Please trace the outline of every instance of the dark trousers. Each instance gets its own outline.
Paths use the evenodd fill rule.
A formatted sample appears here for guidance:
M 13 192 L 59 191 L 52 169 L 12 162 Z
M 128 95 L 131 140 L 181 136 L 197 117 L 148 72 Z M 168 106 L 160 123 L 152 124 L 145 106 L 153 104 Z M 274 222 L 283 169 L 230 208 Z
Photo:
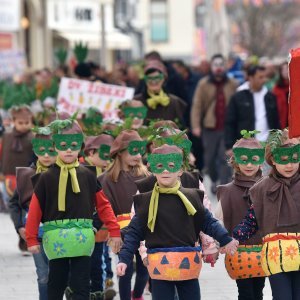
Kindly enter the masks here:
M 202 134 L 202 138 L 204 150 L 204 161 L 205 169 L 210 178 L 212 182 L 217 182 L 219 179 L 220 184 L 224 184 L 228 183 L 231 179 L 231 170 L 227 163 L 227 159 L 225 153 L 224 136 L 224 132 L 215 130 L 207 129 L 203 129 Z
M 152 294 L 153 300 L 174 300 L 175 294 L 175 286 L 178 293 L 179 300 L 197 300 L 201 299 L 200 292 L 200 288 L 198 279 L 191 279 L 193 280 L 176 281 L 156 280 L 152 280 Z
M 300 271 L 295 271 L 293 272 L 287 272 L 279 273 L 274 275 L 270 275 L 269 278 L 270 283 L 272 291 L 273 300 L 300 300 Z
M 69 285 L 73 293 L 71 298 L 74 300 L 89 300 L 89 294 L 90 290 L 89 286 L 90 274 L 90 257 L 83 256 L 81 257 L 68 258 L 54 259 L 49 261 L 49 268 L 48 291 L 48 300 L 62 300 L 64 293 L 69 281 Z
M 110 278 L 111 280 L 113 277 L 113 273 L 112 269 L 111 258 L 109 254 L 109 247 L 108 247 L 106 242 L 105 241 L 103 248 L 104 261 L 105 263 L 106 278 Z
M 147 268 L 144 266 L 140 256 L 138 252 L 137 252 L 135 256 L 136 258 L 136 276 L 135 283 L 133 291 L 133 297 L 138 298 L 142 296 L 145 287 L 147 283 L 149 277 Z M 123 300 L 131 300 L 131 280 L 133 273 L 133 263 L 130 263 L 127 267 L 125 274 L 125 275 L 120 277 L 119 280 L 119 287 L 120 299 Z
M 240 279 L 236 280 L 236 282 L 238 289 L 238 300 L 262 300 L 263 298 L 263 290 L 265 283 L 265 277 L 255 277 L 257 278 Z
M 91 257 L 91 275 L 90 273 L 91 279 L 91 292 L 102 291 L 103 291 L 103 285 L 105 273 L 104 269 L 105 265 L 103 261 L 103 259 L 104 243 L 95 243 L 95 247 Z

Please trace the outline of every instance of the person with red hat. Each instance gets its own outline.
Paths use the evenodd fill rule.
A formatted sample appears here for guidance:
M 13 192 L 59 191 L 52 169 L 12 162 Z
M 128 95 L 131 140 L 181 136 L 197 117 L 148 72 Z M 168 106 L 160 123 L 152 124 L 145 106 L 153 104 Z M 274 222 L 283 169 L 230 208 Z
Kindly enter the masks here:
M 146 84 L 145 89 L 142 93 L 135 96 L 134 98 L 143 102 L 143 103 L 148 109 L 146 118 L 146 122 L 152 119 L 177 120 L 183 125 L 184 123 L 184 113 L 187 105 L 183 100 L 172 94 L 166 93 L 163 86 L 166 79 L 168 75 L 165 67 L 160 61 L 154 60 L 150 60 L 146 65 L 144 69 L 144 79 Z
M 192 188 L 183 188 L 180 183 L 179 178 L 182 174 L 183 160 L 183 151 L 178 146 L 165 144 L 162 146 L 154 149 L 148 158 L 150 168 L 157 180 L 152 191 L 135 195 L 134 202 L 136 213 L 129 226 L 128 232 L 125 236 L 124 244 L 119 254 L 119 262 L 117 266 L 117 272 L 118 276 L 124 276 L 126 269 L 141 241 L 145 240 L 148 254 L 146 262 L 152 285 L 152 294 L 154 299 L 174 300 L 176 287 L 180 300 L 200 299 L 200 288 L 198 279 L 201 267 L 201 247 L 197 246 L 200 230 L 210 235 L 219 241 L 223 251 L 233 254 L 237 248 L 238 242 L 231 238 L 228 233 L 203 205 L 203 191 Z
M 76 114 L 69 119 L 53 121 L 47 128 L 52 132 L 55 150 L 58 154 L 55 164 L 46 172 L 39 175 L 35 180 L 34 191 L 31 201 L 26 226 L 26 238 L 28 246 L 28 250 L 34 254 L 40 252 L 40 244 L 38 240 L 38 229 L 40 222 L 43 222 L 43 247 L 49 260 L 48 300 L 62 300 L 69 281 L 71 297 L 75 299 L 90 299 L 90 263 L 95 241 L 93 226 L 93 214 L 96 207 L 98 215 L 107 227 L 110 235 L 109 243 L 114 252 L 118 252 L 121 244 L 120 229 L 110 204 L 98 183 L 95 171 L 79 164 L 78 156 L 83 147 L 83 134 L 81 128 L 75 119 Z
M 216 217 L 223 222 L 226 229 L 231 235 L 234 228 L 244 217 L 251 204 L 249 197 L 249 189 L 258 181 L 262 178 L 262 174 L 261 167 L 264 161 L 264 149 L 260 142 L 252 136 L 256 133 L 244 131 L 243 137 L 236 142 L 233 147 L 233 155 L 230 159 L 230 163 L 234 171 L 233 181 L 225 185 L 219 185 L 217 188 L 217 197 L 219 201 L 216 213 Z M 261 266 L 261 261 L 262 237 L 259 231 L 250 240 L 246 241 L 241 245 L 239 245 L 238 252 L 232 257 L 227 255 L 225 259 L 225 267 L 230 277 L 235 280 L 238 288 L 239 299 L 244 300 L 248 299 L 255 300 L 263 300 L 263 290 L 265 282 L 265 274 Z
M 111 204 L 121 229 L 126 236 L 126 229 L 131 219 L 131 212 L 133 201 L 133 196 L 137 193 L 137 188 L 135 181 L 150 175 L 150 173 L 143 164 L 142 157 L 145 154 L 147 141 L 143 141 L 137 132 L 133 130 L 123 130 L 116 138 L 113 143 L 110 150 L 110 155 L 114 160 L 106 172 L 98 178 L 103 188 L 104 193 L 108 198 Z M 148 274 L 147 270 L 144 266 L 138 253 L 136 250 L 136 279 L 133 291 L 131 293 L 131 280 L 133 273 L 133 258 L 129 264 L 125 275 L 119 279 L 119 291 L 121 300 L 143 299 L 142 295 L 148 279 Z

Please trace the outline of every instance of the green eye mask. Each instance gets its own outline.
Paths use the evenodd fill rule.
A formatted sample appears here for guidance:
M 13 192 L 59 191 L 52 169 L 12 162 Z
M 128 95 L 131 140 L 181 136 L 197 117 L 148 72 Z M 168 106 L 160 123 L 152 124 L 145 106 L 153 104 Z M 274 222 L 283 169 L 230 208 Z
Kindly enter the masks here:
M 83 135 L 81 134 L 54 134 L 53 136 L 53 140 L 56 148 L 61 151 L 66 151 L 66 150 L 70 149 L 73 151 L 77 151 L 81 149 L 83 141 Z
M 145 81 L 148 82 L 158 82 L 164 79 L 164 75 L 162 74 L 160 74 L 156 76 L 146 75 L 144 77 Z
M 169 138 L 165 138 L 166 143 L 169 145 L 173 145 L 177 146 L 182 149 L 183 149 L 183 151 L 187 154 L 191 153 L 190 152 L 191 146 L 192 146 L 192 142 L 189 140 L 185 139 L 183 140 L 179 143 L 175 142 L 173 139 Z
M 177 172 L 180 170 L 183 164 L 183 158 L 181 154 L 179 153 L 172 153 L 168 154 L 149 154 L 148 159 L 148 161 L 150 165 L 151 171 L 155 174 L 159 174 L 166 170 L 172 173 Z
M 254 165 L 259 165 L 263 163 L 264 162 L 264 158 L 265 150 L 263 149 L 259 149 L 239 148 L 235 148 L 233 149 L 234 157 L 235 161 L 239 164 L 243 164 L 245 165 L 249 163 L 253 164 Z
M 130 155 L 134 156 L 140 154 L 143 156 L 145 154 L 146 150 L 147 141 L 130 141 L 127 149 Z
M 144 107 L 125 107 L 123 110 L 124 113 L 126 118 L 134 118 L 145 119 L 147 114 L 147 107 L 143 106 Z
M 110 156 L 110 152 L 111 146 L 104 144 L 102 144 L 99 149 L 98 151 L 100 159 L 105 160 L 111 160 Z
M 288 147 L 284 148 L 284 147 L 274 149 L 272 152 L 274 160 L 276 163 L 281 164 L 295 163 L 299 163 L 300 159 L 299 158 L 300 149 L 300 145 L 296 145 L 292 147 Z
M 57 156 L 57 152 L 55 150 L 54 145 L 52 140 L 38 139 L 36 138 L 32 140 L 33 149 L 36 154 L 40 156 L 44 156 L 46 153 L 50 156 Z

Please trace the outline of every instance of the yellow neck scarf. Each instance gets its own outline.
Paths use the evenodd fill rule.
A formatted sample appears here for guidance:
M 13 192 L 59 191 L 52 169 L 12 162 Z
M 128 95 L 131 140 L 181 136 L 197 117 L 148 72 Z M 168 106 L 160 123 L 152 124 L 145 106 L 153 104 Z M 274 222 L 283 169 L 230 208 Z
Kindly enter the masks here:
M 95 166 L 96 167 L 96 174 L 98 178 L 102 173 L 102 168 L 100 167 Z M 91 166 L 94 166 L 94 164 L 92 163 L 88 157 L 86 157 L 84 158 L 87 163 Z
M 178 180 L 176 184 L 173 188 L 162 188 L 158 186 L 157 182 L 156 182 L 152 192 L 149 208 L 148 217 L 148 228 L 152 231 L 150 232 L 154 232 L 154 229 L 157 215 L 159 196 L 160 193 L 169 194 L 176 194 L 179 196 L 183 203 L 189 215 L 193 215 L 196 213 L 196 209 L 194 207 L 191 203 L 181 191 L 179 191 L 180 186 L 180 182 Z
M 170 102 L 170 99 L 166 93 L 162 90 L 158 93 L 160 94 L 155 94 L 151 92 L 148 89 L 148 95 L 151 97 L 147 99 L 147 105 L 152 109 L 156 109 L 159 104 L 163 106 L 168 106 Z
M 78 158 L 74 163 L 70 164 L 66 164 L 59 158 L 57 158 L 56 163 L 61 169 L 60 174 L 59 180 L 58 199 L 58 210 L 61 211 L 65 211 L 65 207 L 66 191 L 69 172 L 71 176 L 71 179 L 72 189 L 74 193 L 80 193 L 80 189 L 75 168 L 79 166 Z
M 46 172 L 48 169 L 49 168 L 45 166 L 41 164 L 42 163 L 38 160 L 37 159 L 36 168 L 36 174 Z

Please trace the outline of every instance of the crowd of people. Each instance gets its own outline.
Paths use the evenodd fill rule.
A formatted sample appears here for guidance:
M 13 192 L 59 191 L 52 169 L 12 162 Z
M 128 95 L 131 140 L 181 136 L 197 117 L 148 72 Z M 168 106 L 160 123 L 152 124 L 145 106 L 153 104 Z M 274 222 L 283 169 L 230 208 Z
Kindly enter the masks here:
M 40 300 L 77 299 L 113 299 L 116 295 L 113 279 L 114 271 L 118 276 L 120 300 L 141 299 L 147 285 L 154 300 L 200 299 L 199 276 L 202 262 L 215 264 L 220 253 L 225 255 L 225 266 L 230 277 L 236 281 L 240 300 L 262 300 L 265 277 L 269 278 L 274 300 L 300 300 L 299 244 L 300 206 L 298 199 L 300 188 L 299 166 L 300 158 L 299 140 L 288 138 L 288 100 L 289 86 L 287 62 L 282 63 L 276 72 L 273 65 L 242 62 L 233 55 L 228 61 L 220 54 L 214 55 L 209 62 L 194 70 L 181 61 L 165 61 L 154 51 L 145 56 L 142 77 L 137 67 L 120 64 L 108 75 L 102 67 L 90 62 L 78 64 L 73 71 L 76 78 L 132 87 L 136 90 L 134 98 L 126 100 L 116 109 L 118 119 L 106 120 L 96 106 L 82 113 L 55 112 L 55 87 L 61 78 L 70 75 L 66 67 L 59 67 L 52 73 L 46 69 L 36 72 L 33 77 L 25 76 L 17 83 L 33 86 L 42 101 L 12 106 L 9 111 L 2 111 L 2 134 L 0 163 L 2 184 L 2 210 L 8 210 L 20 239 L 20 250 L 32 253 L 37 273 Z M 219 199 L 216 211 L 212 213 L 201 173 L 211 179 L 211 191 Z M 119 255 L 116 271 L 111 267 L 111 251 Z M 134 287 L 130 285 L 135 270 L 136 276 Z

